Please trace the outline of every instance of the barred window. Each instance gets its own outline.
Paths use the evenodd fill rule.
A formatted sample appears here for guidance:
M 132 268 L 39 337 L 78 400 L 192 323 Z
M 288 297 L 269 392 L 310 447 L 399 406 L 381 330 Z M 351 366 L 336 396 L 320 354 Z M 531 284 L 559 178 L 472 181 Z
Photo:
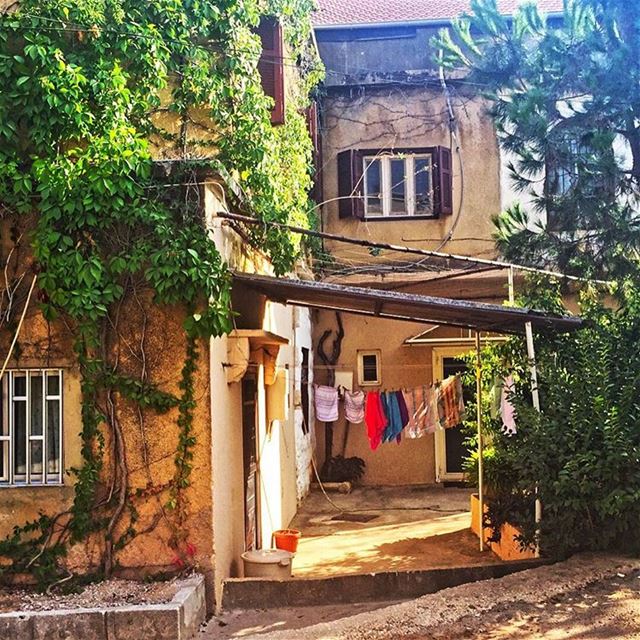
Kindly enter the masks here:
M 8 370 L 3 377 L 1 385 L 0 420 L 0 485 L 49 485 L 62 484 L 62 369 L 30 369 L 26 370 Z

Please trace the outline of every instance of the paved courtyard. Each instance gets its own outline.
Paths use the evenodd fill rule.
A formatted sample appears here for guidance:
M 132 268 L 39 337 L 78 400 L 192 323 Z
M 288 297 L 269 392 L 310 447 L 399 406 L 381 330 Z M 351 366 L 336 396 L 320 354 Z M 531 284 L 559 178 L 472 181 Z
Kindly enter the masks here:
M 305 500 L 290 527 L 303 531 L 293 567 L 295 577 L 321 577 L 387 571 L 401 571 L 494 563 L 501 561 L 490 551 L 480 552 L 477 538 L 469 531 L 470 523 L 469 501 L 471 490 L 459 488 L 439 488 L 431 486 L 401 486 L 397 487 L 358 487 L 350 494 L 329 493 L 327 499 L 321 491 L 314 491 Z

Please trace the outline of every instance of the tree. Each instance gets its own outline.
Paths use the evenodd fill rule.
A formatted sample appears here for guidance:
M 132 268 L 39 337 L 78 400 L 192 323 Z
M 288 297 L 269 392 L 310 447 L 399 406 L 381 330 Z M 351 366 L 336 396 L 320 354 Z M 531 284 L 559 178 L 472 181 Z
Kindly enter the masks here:
M 543 16 L 533 4 L 523 5 L 513 18 L 500 15 L 495 0 L 471 0 L 471 12 L 455 22 L 452 30 L 442 30 L 438 44 L 444 52 L 443 65 L 448 69 L 462 70 L 468 82 L 479 86 L 490 102 L 502 149 L 513 158 L 509 168 L 517 189 L 535 210 L 546 213 L 546 221 L 533 224 L 525 206 L 514 206 L 496 218 L 496 240 L 505 257 L 538 266 L 550 266 L 574 273 L 612 277 L 636 274 L 640 239 L 640 220 L 637 207 L 640 196 L 640 3 L 621 0 L 565 0 L 564 17 Z

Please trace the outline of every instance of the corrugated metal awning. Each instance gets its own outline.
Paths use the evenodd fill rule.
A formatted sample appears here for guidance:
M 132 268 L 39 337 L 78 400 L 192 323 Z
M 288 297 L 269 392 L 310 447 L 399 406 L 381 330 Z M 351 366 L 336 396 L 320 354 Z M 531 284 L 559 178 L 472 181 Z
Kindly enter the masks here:
M 360 287 L 243 273 L 234 273 L 234 280 L 266 296 L 273 301 L 300 306 L 332 310 L 398 320 L 453 326 L 484 331 L 507 333 L 524 333 L 525 323 L 530 322 L 533 327 L 563 331 L 575 330 L 582 325 L 582 319 L 574 316 L 559 316 L 526 308 L 509 307 L 491 304 Z

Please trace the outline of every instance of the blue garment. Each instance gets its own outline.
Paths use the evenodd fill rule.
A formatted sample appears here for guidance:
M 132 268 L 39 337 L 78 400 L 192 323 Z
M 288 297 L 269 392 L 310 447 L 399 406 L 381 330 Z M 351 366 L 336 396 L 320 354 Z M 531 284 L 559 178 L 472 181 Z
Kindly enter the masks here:
M 381 393 L 381 396 L 387 417 L 388 423 L 383 435 L 383 442 L 391 442 L 399 436 L 404 426 L 403 423 L 400 407 L 396 393 L 394 391 Z

